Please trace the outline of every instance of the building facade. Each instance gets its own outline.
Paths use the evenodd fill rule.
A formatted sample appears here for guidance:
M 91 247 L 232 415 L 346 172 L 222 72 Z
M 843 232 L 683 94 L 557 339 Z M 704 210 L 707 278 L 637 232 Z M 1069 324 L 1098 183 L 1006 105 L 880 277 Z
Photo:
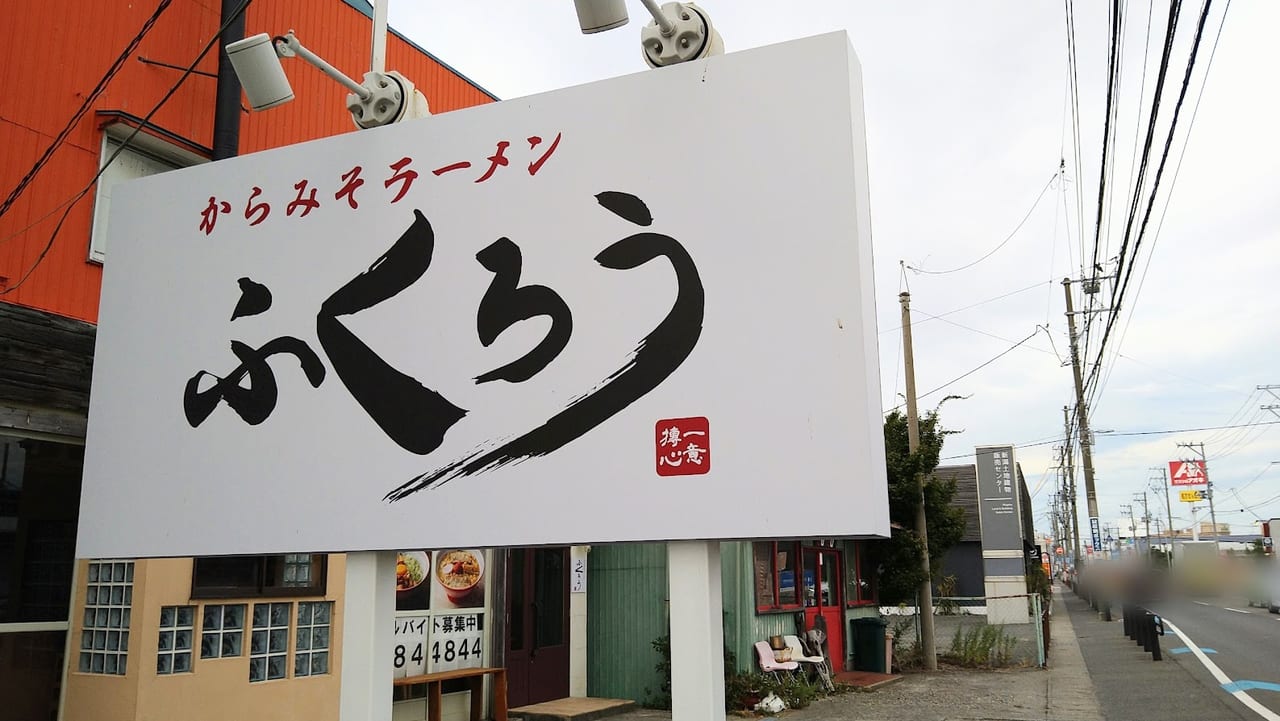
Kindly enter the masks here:
M 212 144 L 220 18 L 218 3 L 178 0 L 84 3 L 8 3 L 0 12 L 5 33 L 0 74 L 5 88 L 27 88 L 0 97 L 0 246 L 0 693 L 9 719 L 242 718 L 336 718 L 337 676 L 330 671 L 341 655 L 343 557 L 317 555 L 236 559 L 75 559 L 75 540 L 95 329 L 103 266 L 111 262 L 106 233 L 112 188 L 119 182 L 210 160 Z M 312 50 L 356 76 L 367 66 L 372 8 L 360 0 L 255 0 L 243 12 L 248 33 L 297 31 Z M 265 114 L 241 115 L 239 153 L 247 153 L 355 130 L 342 104 L 347 90 L 303 62 L 284 63 L 298 100 Z M 496 98 L 394 32 L 388 41 L 388 64 L 414 80 L 436 113 L 491 102 Z M 105 517 L 89 522 L 121 525 L 134 519 Z

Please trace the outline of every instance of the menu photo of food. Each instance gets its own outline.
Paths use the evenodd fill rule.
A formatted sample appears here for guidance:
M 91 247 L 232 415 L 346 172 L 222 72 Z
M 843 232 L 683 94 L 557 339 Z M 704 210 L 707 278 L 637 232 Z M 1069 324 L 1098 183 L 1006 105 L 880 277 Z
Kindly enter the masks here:
M 408 611 L 429 610 L 431 601 L 431 584 L 427 582 L 432 569 L 431 560 L 431 551 L 402 551 L 398 553 L 396 567 L 396 611 Z
M 484 581 L 485 561 L 484 552 L 477 549 L 455 549 L 436 552 L 431 570 L 432 606 L 435 610 L 445 609 L 478 608 L 484 606 Z

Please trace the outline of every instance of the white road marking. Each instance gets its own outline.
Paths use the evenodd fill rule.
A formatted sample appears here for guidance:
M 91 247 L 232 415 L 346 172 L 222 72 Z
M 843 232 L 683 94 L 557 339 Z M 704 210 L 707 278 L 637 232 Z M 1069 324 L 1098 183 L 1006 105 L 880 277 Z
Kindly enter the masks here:
M 1242 610 L 1228 607 L 1224 607 L 1224 610 L 1230 611 L 1243 614 L 1250 614 L 1251 612 L 1246 610 Z
M 1220 684 L 1233 683 L 1231 679 L 1214 663 L 1205 655 L 1195 643 L 1175 625 L 1165 618 L 1164 623 L 1165 627 L 1175 633 Z M 1229 693 L 1245 706 L 1267 721 L 1280 721 L 1280 714 L 1275 713 L 1252 698 L 1246 691 L 1239 690 Z
M 1195 604 L 1208 607 L 1209 606 L 1211 606 L 1211 604 L 1207 602 L 1199 601 L 1193 601 Z

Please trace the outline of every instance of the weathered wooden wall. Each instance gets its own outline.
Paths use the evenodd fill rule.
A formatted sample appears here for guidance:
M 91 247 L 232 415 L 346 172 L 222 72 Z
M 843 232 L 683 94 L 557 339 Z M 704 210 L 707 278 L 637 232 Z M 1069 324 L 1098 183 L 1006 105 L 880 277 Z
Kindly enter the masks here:
M 10 304 L 0 303 L 0 426 L 72 436 L 83 436 L 88 406 L 96 327 L 89 323 Z

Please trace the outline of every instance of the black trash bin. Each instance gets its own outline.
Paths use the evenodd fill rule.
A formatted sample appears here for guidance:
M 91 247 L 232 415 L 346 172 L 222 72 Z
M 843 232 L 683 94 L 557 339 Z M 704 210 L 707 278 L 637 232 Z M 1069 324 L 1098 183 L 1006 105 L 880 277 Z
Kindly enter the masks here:
M 851 633 L 854 652 L 854 670 L 881 673 L 886 673 L 885 662 L 886 655 L 885 646 L 886 639 L 885 632 L 888 622 L 878 617 L 856 618 L 850 621 Z

